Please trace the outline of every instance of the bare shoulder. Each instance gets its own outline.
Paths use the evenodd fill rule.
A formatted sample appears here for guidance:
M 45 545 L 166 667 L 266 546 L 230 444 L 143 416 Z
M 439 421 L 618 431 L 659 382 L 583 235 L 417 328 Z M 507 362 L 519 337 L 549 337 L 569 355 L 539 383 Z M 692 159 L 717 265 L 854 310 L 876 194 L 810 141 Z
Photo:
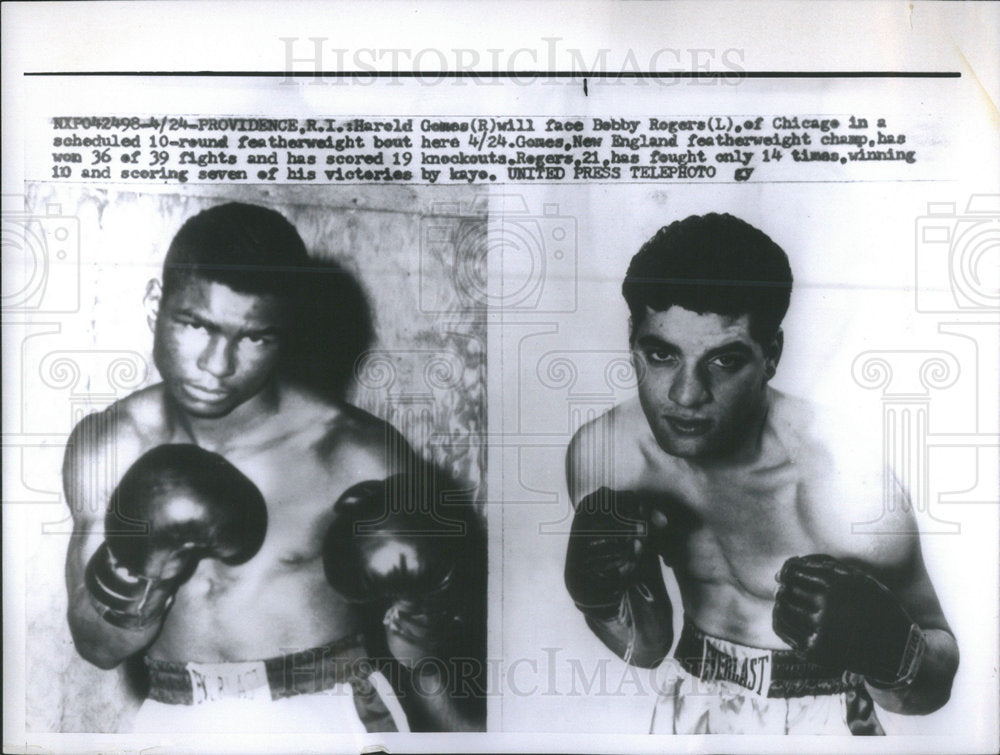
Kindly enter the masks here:
M 621 488 L 628 487 L 631 480 L 638 478 L 641 465 L 641 455 L 638 451 L 641 435 L 650 433 L 637 398 L 633 398 L 615 406 L 601 415 L 583 424 L 574 434 L 567 449 L 566 466 L 567 481 L 571 497 L 575 502 L 588 493 L 601 487 Z
M 326 403 L 320 435 L 313 445 L 313 449 L 323 464 L 349 470 L 356 479 L 380 479 L 405 469 L 414 452 L 402 434 L 389 423 L 351 404 L 343 403 L 335 406 Z
M 808 400 L 768 387 L 768 425 L 780 437 L 790 453 L 815 451 L 812 441 L 817 440 L 822 441 L 825 432 L 822 426 L 822 407 Z
M 843 416 L 838 416 L 835 410 L 776 390 L 769 390 L 769 408 L 766 427 L 779 441 L 784 451 L 799 469 L 804 481 L 808 483 L 823 481 L 828 484 L 838 470 L 851 464 L 857 469 L 859 460 L 854 458 L 860 445 L 851 442 L 850 434 L 846 430 Z
M 67 443 L 66 462 L 95 461 L 104 458 L 109 448 L 124 450 L 133 446 L 142 446 L 144 438 L 155 432 L 154 426 L 162 424 L 161 412 L 153 407 L 159 403 L 159 385 L 135 393 L 81 419 L 74 428 Z
M 86 521 L 102 517 L 108 500 L 125 470 L 146 450 L 158 442 L 154 439 L 162 432 L 163 422 L 160 386 L 154 386 L 137 392 L 81 419 L 74 428 L 67 442 L 63 465 L 63 482 L 67 501 L 75 519 Z

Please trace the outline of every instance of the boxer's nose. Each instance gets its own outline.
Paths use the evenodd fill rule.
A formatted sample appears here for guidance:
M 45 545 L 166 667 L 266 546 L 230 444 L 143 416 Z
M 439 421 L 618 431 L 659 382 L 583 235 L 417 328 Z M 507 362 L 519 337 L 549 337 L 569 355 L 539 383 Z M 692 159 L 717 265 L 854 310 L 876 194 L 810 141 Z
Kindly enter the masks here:
M 710 400 L 711 396 L 697 370 L 696 365 L 683 366 L 675 373 L 669 389 L 668 396 L 672 402 L 678 406 L 686 408 L 695 408 L 702 405 Z

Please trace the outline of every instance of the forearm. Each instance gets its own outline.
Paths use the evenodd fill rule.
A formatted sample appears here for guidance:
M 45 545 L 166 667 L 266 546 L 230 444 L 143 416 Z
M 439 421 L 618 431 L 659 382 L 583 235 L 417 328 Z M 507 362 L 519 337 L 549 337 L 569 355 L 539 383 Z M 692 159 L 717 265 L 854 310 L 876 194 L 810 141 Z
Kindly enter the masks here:
M 413 699 L 412 705 L 417 709 L 417 718 L 411 725 L 415 724 L 417 729 L 431 731 L 466 732 L 485 731 L 485 710 L 481 711 L 472 710 L 470 705 L 460 706 L 453 678 L 454 668 L 442 658 L 440 662 L 424 662 L 409 670 L 410 693 Z
M 160 621 L 141 629 L 119 628 L 107 622 L 98 612 L 86 590 L 85 586 L 81 584 L 70 596 L 68 615 L 70 628 L 76 649 L 84 659 L 103 669 L 112 669 L 130 656 L 150 645 L 159 631 Z
M 162 622 L 158 619 L 140 629 L 125 628 L 116 626 L 105 619 L 87 588 L 83 577 L 84 566 L 71 558 L 67 571 L 68 601 L 68 621 L 76 649 L 84 659 L 103 669 L 113 668 L 130 656 L 150 645 L 158 633 Z M 166 601 L 167 595 L 150 595 L 153 601 Z
M 622 608 L 617 615 L 608 619 L 587 615 L 587 624 L 602 642 L 617 655 L 633 665 L 646 668 L 653 668 L 659 665 L 669 652 L 673 639 L 673 627 L 672 606 L 665 593 L 661 595 L 641 584 L 630 588 L 623 599 Z
M 432 731 L 485 731 L 485 706 L 475 706 L 469 695 L 484 694 L 475 682 L 481 682 L 476 672 L 482 672 L 482 660 L 469 654 L 467 635 L 474 630 L 462 622 L 453 622 L 448 615 L 430 616 L 390 612 L 385 622 L 387 647 L 395 659 L 404 667 L 418 713 L 419 726 Z
M 868 684 L 868 688 L 875 702 L 888 711 L 906 715 L 922 715 L 938 710 L 949 700 L 953 680 L 958 667 L 959 655 L 957 644 L 954 638 L 949 632 L 939 629 L 924 630 L 926 645 L 921 663 L 913 680 L 904 686 L 894 689 L 884 689 Z

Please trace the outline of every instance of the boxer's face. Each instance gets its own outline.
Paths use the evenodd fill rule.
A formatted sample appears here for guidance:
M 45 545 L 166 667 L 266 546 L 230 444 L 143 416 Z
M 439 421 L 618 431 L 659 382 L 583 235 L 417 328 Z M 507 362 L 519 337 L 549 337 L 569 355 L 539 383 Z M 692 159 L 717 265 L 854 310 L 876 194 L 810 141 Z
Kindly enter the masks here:
M 238 406 L 262 392 L 275 379 L 279 353 L 279 337 L 282 308 L 276 295 L 240 293 L 221 283 L 194 276 L 182 282 L 164 298 L 160 297 L 158 286 L 146 294 L 148 305 L 151 295 L 155 300 L 152 304 L 155 321 L 154 360 L 169 393 L 180 408 L 195 416 L 212 418 L 225 416 Z
M 766 382 L 773 376 L 781 351 L 781 333 L 765 348 L 751 336 L 749 316 L 730 317 L 711 313 L 699 314 L 677 306 L 661 312 L 649 311 L 636 332 L 631 354 L 639 377 L 639 399 L 657 443 L 668 453 L 684 458 L 703 459 L 723 456 L 737 448 L 763 414 Z

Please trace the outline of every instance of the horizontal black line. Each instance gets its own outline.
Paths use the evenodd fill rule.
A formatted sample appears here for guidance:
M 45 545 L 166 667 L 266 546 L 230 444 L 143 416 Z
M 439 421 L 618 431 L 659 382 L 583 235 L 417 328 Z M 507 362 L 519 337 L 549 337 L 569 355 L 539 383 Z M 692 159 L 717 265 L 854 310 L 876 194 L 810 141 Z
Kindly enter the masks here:
M 264 77 L 305 78 L 443 78 L 455 79 L 468 78 L 521 78 L 662 79 L 722 79 L 767 78 L 784 79 L 807 78 L 833 79 L 838 78 L 961 78 L 959 71 L 710 71 L 647 72 L 631 71 L 609 72 L 543 71 L 407 71 L 167 71 L 25 71 L 24 76 L 119 77 L 217 77 L 240 78 Z
M 655 179 L 637 180 L 612 179 L 607 181 L 567 180 L 500 181 L 472 184 L 477 187 L 502 186 L 552 186 L 592 188 L 596 185 L 606 188 L 622 185 L 635 186 L 691 186 L 726 185 L 745 186 L 775 184 L 879 184 L 902 183 L 954 183 L 955 179 L 948 178 L 934 179 L 848 179 L 754 180 L 741 182 L 733 180 L 659 180 Z M 432 185 L 422 181 L 396 181 L 380 183 L 350 181 L 321 183 L 317 181 L 298 183 L 282 183 L 234 182 L 223 184 L 208 182 L 189 181 L 184 184 L 174 183 L 164 180 L 160 183 L 134 181 L 115 181 L 97 182 L 85 179 L 74 179 L 56 180 L 44 178 L 28 179 L 33 183 L 57 185 L 79 185 L 107 186 L 115 188 L 151 186 L 158 188 L 183 185 L 192 186 L 235 186 L 268 187 L 278 190 L 282 187 L 385 186 L 427 186 Z M 372 212 L 402 212 L 397 210 L 366 208 Z M 447 183 L 434 186 L 467 186 L 467 183 Z M 847 163 L 854 166 L 863 163 Z

